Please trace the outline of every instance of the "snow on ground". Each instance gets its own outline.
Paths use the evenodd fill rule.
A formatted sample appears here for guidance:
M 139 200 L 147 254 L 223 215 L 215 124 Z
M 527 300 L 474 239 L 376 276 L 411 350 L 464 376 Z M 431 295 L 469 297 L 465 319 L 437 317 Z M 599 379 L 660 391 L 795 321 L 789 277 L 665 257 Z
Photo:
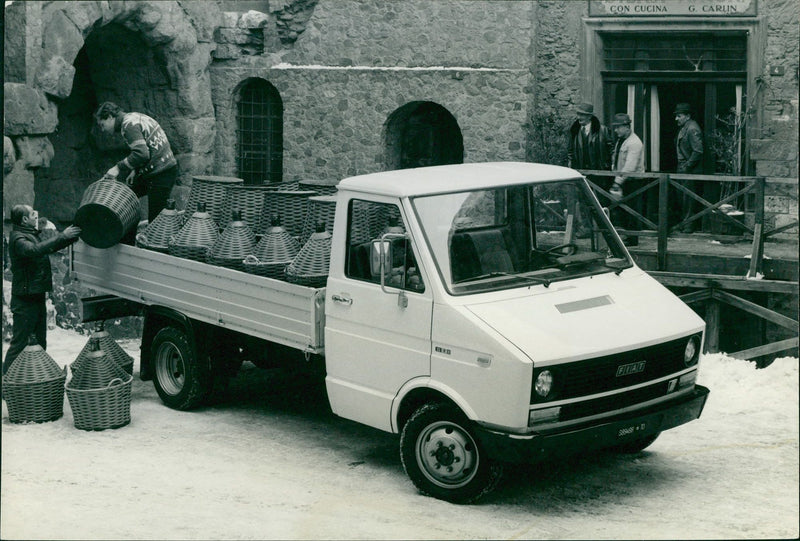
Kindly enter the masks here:
M 1 539 L 516 539 L 620 538 L 675 539 L 798 538 L 798 358 L 780 358 L 767 368 L 757 371 L 752 363 L 713 354 L 702 358 L 699 382 L 712 390 L 701 419 L 665 433 L 647 451 L 631 456 L 601 454 L 511 469 L 497 491 L 474 506 L 459 506 L 421 496 L 406 477 L 398 456 L 398 437 L 335 417 L 327 408 L 323 383 L 277 370 L 260 370 L 248 364 L 214 404 L 193 412 L 179 412 L 163 407 L 151 383 L 134 378 L 130 426 L 92 433 L 75 429 L 67 398 L 62 419 L 44 424 L 11 424 L 3 401 L 0 530 Z M 87 338 L 59 328 L 49 334 L 50 354 L 61 366 L 73 362 Z M 130 340 L 123 345 L 138 361 L 138 343 Z

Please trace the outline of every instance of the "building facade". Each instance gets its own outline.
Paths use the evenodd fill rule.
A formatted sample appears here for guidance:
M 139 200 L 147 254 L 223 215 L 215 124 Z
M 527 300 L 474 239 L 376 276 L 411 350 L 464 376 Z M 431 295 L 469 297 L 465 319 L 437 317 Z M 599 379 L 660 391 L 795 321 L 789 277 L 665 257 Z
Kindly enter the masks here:
M 84 189 L 125 152 L 118 141 L 103 141 L 92 131 L 91 112 L 106 99 L 158 118 L 170 138 L 182 169 L 183 198 L 195 174 L 241 176 L 248 184 L 303 179 L 337 180 L 352 175 L 421 165 L 498 160 L 565 162 L 565 132 L 579 103 L 591 102 L 601 122 L 608 124 L 614 113 L 627 111 L 645 145 L 647 171 L 674 171 L 675 103 L 688 102 L 705 135 L 704 172 L 766 176 L 767 221 L 774 228 L 797 220 L 799 4 L 794 0 L 572 0 L 568 1 L 440 0 L 315 0 L 207 1 L 197 2 L 14 2 L 5 7 L 5 135 L 13 144 L 16 160 L 4 180 L 4 214 L 15 201 L 31 202 L 55 221 L 70 221 Z

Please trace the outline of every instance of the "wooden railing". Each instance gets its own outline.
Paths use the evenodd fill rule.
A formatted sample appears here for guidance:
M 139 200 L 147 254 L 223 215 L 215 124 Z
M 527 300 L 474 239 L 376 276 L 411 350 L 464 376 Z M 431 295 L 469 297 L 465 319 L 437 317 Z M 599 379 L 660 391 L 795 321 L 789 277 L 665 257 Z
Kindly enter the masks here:
M 752 291 L 798 295 L 797 282 L 774 280 L 756 280 L 762 273 L 765 240 L 769 237 L 798 227 L 798 220 L 767 231 L 765 224 L 765 177 L 757 177 L 675 174 L 671 173 L 638 173 L 631 177 L 645 182 L 642 186 L 618 200 L 595 182 L 593 177 L 615 177 L 622 174 L 614 171 L 582 170 L 602 205 L 610 210 L 618 209 L 633 217 L 643 227 L 641 231 L 620 229 L 620 233 L 630 237 L 657 236 L 657 270 L 650 273 L 662 283 L 670 287 L 694 288 L 699 290 L 681 295 L 681 299 L 688 304 L 699 302 L 706 302 L 706 352 L 719 352 L 720 306 L 724 304 L 739 309 L 797 334 L 798 322 L 779 313 L 732 294 L 731 290 Z M 741 236 L 753 238 L 749 269 L 746 276 L 734 276 L 667 272 L 668 243 L 670 235 L 684 226 L 713 213 L 736 229 L 744 232 Z M 681 183 L 683 181 L 733 183 L 742 187 L 714 202 L 708 201 Z M 737 358 L 750 359 L 796 348 L 800 343 L 800 339 L 796 336 L 729 354 Z M 674 224 L 669 224 L 670 197 L 684 195 L 699 203 L 701 210 Z M 749 226 L 744 220 L 738 220 L 719 210 L 722 206 L 738 200 L 752 193 L 753 227 Z M 657 192 L 657 223 L 630 207 L 630 203 L 648 192 Z
M 798 227 L 798 220 L 777 228 L 766 230 L 764 209 L 765 177 L 678 174 L 672 173 L 644 172 L 626 176 L 646 182 L 643 186 L 617 200 L 607 191 L 592 180 L 592 177 L 613 177 L 626 174 L 611 171 L 593 170 L 580 170 L 590 178 L 589 183 L 603 206 L 608 207 L 610 211 L 617 208 L 631 216 L 642 225 L 642 231 L 624 230 L 619 231 L 627 236 L 657 236 L 657 270 L 664 271 L 666 267 L 669 237 L 678 229 L 711 214 L 741 231 L 754 242 L 748 276 L 755 277 L 762 272 L 763 252 L 763 243 L 770 236 Z M 734 183 L 744 186 L 715 202 L 708 201 L 681 183 L 687 181 L 721 183 Z M 702 206 L 701 210 L 672 225 L 669 224 L 670 198 L 683 195 L 697 202 Z M 720 207 L 743 198 L 749 194 L 753 194 L 752 211 L 754 215 L 754 222 L 752 227 L 746 224 L 744 220 L 738 220 L 720 211 Z M 657 223 L 628 206 L 630 202 L 645 195 L 648 191 L 657 192 L 658 210 Z

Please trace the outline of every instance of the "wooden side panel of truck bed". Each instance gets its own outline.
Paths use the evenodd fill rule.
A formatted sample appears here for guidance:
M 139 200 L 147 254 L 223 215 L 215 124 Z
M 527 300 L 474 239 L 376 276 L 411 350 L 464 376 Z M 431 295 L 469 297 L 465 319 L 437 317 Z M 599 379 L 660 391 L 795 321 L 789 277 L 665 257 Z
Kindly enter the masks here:
M 325 289 L 312 288 L 125 245 L 120 245 L 107 249 L 92 248 L 81 241 L 72 246 L 72 270 L 75 277 L 85 286 L 143 304 L 166 306 L 197 320 L 314 353 L 322 353 L 324 346 L 324 307 Z

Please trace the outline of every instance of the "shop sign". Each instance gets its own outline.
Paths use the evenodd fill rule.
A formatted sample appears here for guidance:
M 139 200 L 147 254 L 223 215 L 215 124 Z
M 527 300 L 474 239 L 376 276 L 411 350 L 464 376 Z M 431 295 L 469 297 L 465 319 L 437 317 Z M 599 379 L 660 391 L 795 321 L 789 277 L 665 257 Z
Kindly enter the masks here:
M 669 16 L 733 17 L 740 16 L 757 16 L 757 0 L 589 0 L 589 16 L 620 17 Z

